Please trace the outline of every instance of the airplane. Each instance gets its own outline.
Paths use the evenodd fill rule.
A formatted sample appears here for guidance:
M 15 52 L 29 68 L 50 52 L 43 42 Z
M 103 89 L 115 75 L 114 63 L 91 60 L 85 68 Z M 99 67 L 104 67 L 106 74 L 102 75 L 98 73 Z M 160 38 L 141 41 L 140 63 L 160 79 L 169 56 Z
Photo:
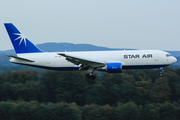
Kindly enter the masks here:
M 76 70 L 85 70 L 89 71 L 89 74 L 86 74 L 86 78 L 94 79 L 96 78 L 93 74 L 95 70 L 100 71 L 104 71 L 110 73 L 122 73 L 122 70 L 127 69 L 141 69 L 160 68 L 160 76 L 162 76 L 162 72 L 164 68 L 165 67 L 170 65 L 176 62 L 177 60 L 176 58 L 170 55 L 170 53 L 160 50 L 131 50 L 103 51 L 90 51 L 68 52 L 44 52 L 41 50 L 35 45 L 26 37 L 11 23 L 4 23 L 6 29 L 11 41 L 16 53 L 16 56 L 12 55 L 6 55 L 12 59 L 8 60 L 13 63 L 30 66 L 42 68 L 46 69 L 57 70 L 65 71 L 65 70 L 69 71 Z

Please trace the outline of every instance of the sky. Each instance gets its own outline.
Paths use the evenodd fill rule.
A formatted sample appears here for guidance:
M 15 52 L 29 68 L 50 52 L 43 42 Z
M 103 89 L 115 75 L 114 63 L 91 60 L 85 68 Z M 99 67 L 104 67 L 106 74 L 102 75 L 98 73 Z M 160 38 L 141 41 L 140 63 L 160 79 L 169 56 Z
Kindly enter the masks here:
M 4 23 L 12 23 L 31 41 L 35 44 L 39 44 L 43 43 L 52 42 L 60 43 L 64 42 L 78 44 L 90 44 L 98 46 L 113 48 L 121 48 L 144 49 L 153 49 L 175 51 L 180 51 L 180 0 L 0 0 L 0 50 L 8 50 L 13 48 L 4 26 Z

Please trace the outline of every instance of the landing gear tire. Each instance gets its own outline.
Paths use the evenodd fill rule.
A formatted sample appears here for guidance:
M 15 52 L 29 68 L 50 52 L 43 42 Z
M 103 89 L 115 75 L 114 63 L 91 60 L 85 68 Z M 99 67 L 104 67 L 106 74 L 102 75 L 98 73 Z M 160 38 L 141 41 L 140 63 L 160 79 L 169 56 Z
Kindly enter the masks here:
M 86 74 L 86 78 L 91 78 L 92 80 L 96 79 L 96 76 L 88 74 Z
M 163 77 L 163 73 L 160 73 L 159 76 L 162 77 Z

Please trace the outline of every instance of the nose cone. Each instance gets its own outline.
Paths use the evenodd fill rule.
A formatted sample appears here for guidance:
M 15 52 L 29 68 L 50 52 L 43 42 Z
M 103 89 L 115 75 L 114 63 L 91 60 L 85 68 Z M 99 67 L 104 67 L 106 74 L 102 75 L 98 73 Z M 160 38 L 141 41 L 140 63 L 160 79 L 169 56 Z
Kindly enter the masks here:
M 178 61 L 177 60 L 176 58 L 172 56 L 169 61 L 170 61 L 172 65 L 173 64 Z

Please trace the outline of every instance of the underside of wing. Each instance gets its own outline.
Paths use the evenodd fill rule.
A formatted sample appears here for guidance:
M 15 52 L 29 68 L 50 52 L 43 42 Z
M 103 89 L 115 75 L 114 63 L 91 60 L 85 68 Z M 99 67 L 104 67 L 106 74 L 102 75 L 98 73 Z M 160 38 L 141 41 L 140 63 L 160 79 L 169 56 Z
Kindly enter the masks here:
M 93 59 L 84 58 L 76 56 L 66 54 L 62 53 L 58 53 L 58 55 L 60 55 L 66 58 L 66 60 L 76 65 L 80 65 L 80 69 L 82 69 L 86 67 L 94 67 L 92 68 L 102 67 L 106 65 L 106 63 L 102 61 L 92 60 Z

